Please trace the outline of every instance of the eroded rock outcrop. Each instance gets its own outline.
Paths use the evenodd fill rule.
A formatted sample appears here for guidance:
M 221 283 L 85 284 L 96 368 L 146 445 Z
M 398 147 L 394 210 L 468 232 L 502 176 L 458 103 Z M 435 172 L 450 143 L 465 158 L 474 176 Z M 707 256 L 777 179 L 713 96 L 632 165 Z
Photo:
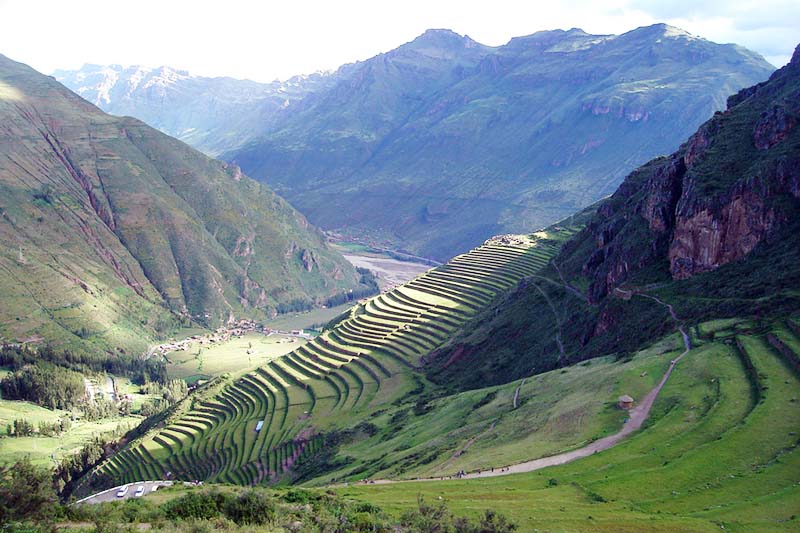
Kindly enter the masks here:
M 641 268 L 667 258 L 673 279 L 684 279 L 742 258 L 796 214 L 800 200 L 800 82 L 800 50 L 799 46 L 791 62 L 765 82 L 742 91 L 729 99 L 727 111 L 714 114 L 674 155 L 652 161 L 631 174 L 615 194 L 599 208 L 596 219 L 586 229 L 592 233 L 596 247 L 584 263 L 583 272 L 590 280 L 590 298 L 596 303 Z M 640 246 L 649 239 L 650 246 Z

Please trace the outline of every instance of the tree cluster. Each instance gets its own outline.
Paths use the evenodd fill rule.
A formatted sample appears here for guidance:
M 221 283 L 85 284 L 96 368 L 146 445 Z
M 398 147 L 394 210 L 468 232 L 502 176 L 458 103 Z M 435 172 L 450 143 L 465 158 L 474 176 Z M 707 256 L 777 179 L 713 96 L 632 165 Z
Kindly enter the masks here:
M 168 380 L 165 363 L 154 358 L 143 358 L 126 354 L 111 354 L 103 352 L 90 354 L 73 352 L 69 350 L 58 351 L 48 344 L 37 349 L 23 346 L 11 346 L 5 345 L 0 350 L 0 366 L 9 367 L 13 370 L 18 370 L 29 364 L 46 362 L 56 366 L 82 373 L 107 373 L 128 376 L 134 383 L 141 384 L 153 381 L 164 383 Z
M 53 517 L 57 509 L 57 499 L 50 474 L 46 469 L 33 466 L 29 459 L 23 459 L 13 464 L 0 466 L 0 525 L 4 526 L 15 522 L 26 521 L 45 521 Z
M 95 421 L 118 416 L 125 414 L 120 412 L 123 404 L 117 405 L 114 401 L 103 398 L 96 398 L 95 401 L 84 401 L 79 406 L 83 413 L 83 419 L 87 421 Z
M 85 396 L 85 386 L 82 376 L 74 371 L 52 365 L 44 364 L 40 365 L 26 365 L 21 369 L 8 375 L 0 381 L 0 392 L 5 400 L 25 400 L 50 409 L 60 409 L 69 410 L 78 405 Z

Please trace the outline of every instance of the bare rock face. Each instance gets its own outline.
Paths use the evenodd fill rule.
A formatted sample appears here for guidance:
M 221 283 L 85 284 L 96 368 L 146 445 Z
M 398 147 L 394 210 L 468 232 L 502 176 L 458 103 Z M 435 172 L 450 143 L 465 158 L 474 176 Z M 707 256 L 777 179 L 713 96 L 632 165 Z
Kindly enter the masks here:
M 763 112 L 758 122 L 754 127 L 753 140 L 755 147 L 760 150 L 766 150 L 777 144 L 788 136 L 789 132 L 797 125 L 797 119 L 783 106 L 775 106 Z
M 753 249 L 764 238 L 775 225 L 777 216 L 774 210 L 765 207 L 763 198 L 750 192 L 746 192 L 720 207 L 717 212 L 708 208 L 677 220 L 668 254 L 671 272 L 674 279 L 685 279 L 697 273 L 712 270 L 720 266 L 743 257 Z
M 595 219 L 587 227 L 596 247 L 583 264 L 583 274 L 590 279 L 589 296 L 597 303 L 638 270 L 667 257 L 672 279 L 685 279 L 742 258 L 796 214 L 800 201 L 800 84 L 800 52 L 796 51 L 790 64 L 774 74 L 768 81 L 742 91 L 729 99 L 729 108 L 702 125 L 676 153 L 650 162 L 630 175 L 614 195 L 599 208 Z
M 306 249 L 303 249 L 301 255 L 301 259 L 304 269 L 309 272 L 313 270 L 316 260 L 312 252 Z

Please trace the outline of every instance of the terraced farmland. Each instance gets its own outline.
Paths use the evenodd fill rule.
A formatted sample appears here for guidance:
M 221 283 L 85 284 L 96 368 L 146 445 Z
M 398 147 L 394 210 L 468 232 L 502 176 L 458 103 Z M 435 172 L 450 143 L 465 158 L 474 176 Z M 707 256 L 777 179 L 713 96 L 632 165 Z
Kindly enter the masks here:
M 402 286 L 354 306 L 341 320 L 314 340 L 240 378 L 194 395 L 164 428 L 152 431 L 100 465 L 89 477 L 89 485 L 96 487 L 148 479 L 162 479 L 169 475 L 178 479 L 198 479 L 239 484 L 275 483 L 322 445 L 322 431 L 354 425 L 374 412 L 418 389 L 425 378 L 417 371 L 420 358 L 437 347 L 496 296 L 544 267 L 573 229 L 562 229 L 520 238 L 496 238 L 438 268 L 429 271 Z

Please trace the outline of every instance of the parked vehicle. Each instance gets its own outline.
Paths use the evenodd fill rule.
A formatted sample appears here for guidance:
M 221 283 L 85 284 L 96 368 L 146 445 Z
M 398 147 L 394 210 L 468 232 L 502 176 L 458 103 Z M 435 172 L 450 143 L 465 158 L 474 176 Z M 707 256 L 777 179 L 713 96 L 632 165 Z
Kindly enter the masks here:
M 134 494 L 134 497 L 141 497 L 144 493 L 144 487 L 145 486 L 142 485 L 138 486 Z
M 125 486 L 119 488 L 116 494 L 117 499 L 118 498 L 122 498 L 127 494 L 129 486 L 125 485 Z

